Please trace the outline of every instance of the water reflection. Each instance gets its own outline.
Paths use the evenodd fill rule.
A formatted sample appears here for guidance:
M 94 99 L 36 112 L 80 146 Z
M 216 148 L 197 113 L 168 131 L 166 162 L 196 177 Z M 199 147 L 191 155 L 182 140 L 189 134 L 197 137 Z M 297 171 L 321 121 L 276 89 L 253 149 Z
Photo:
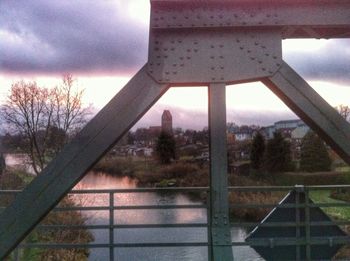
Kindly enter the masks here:
M 125 228 L 114 230 L 115 243 L 166 243 L 189 242 L 207 242 L 207 228 L 143 228 L 136 229 Z M 150 224 L 203 223 L 207 222 L 207 215 L 205 209 L 165 209 L 161 210 L 116 210 L 114 213 L 114 223 L 119 225 L 128 224 Z M 137 260 L 152 261 L 185 261 L 183 260 L 196 261 L 207 260 L 208 256 L 206 247 L 179 247 L 157 248 L 138 248 L 119 248 L 115 249 L 115 259 L 123 261 Z M 201 202 L 191 199 L 184 194 L 174 193 L 148 193 L 132 193 L 116 194 L 114 197 L 115 206 L 160 205 L 177 205 L 200 204 Z M 122 178 L 109 176 L 102 173 L 89 173 L 74 189 L 131 189 L 137 187 L 137 181 L 126 177 Z M 74 195 L 75 202 L 85 206 L 109 206 L 109 194 L 101 194 L 85 195 Z M 84 214 L 88 219 L 87 224 L 103 224 L 105 225 L 109 223 L 109 211 L 85 211 Z M 235 260 L 261 260 L 254 250 L 248 247 L 234 248 Z M 109 249 L 92 249 L 89 260 L 108 260 L 109 256 Z M 96 243 L 109 243 L 109 234 L 108 230 L 98 229 L 100 230 L 92 230 Z M 245 238 L 246 234 L 245 230 L 235 227 L 232 231 L 232 239 L 235 241 L 241 241 Z

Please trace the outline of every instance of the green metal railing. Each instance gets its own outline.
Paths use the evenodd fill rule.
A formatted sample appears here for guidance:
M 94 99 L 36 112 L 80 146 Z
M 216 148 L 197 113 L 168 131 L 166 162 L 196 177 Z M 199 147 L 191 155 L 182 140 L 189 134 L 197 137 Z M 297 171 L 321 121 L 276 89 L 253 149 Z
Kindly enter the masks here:
M 58 207 L 52 211 L 108 211 L 108 224 L 71 225 L 67 224 L 49 225 L 39 224 L 35 229 L 44 231 L 49 230 L 77 230 L 86 229 L 90 230 L 99 229 L 104 229 L 109 231 L 107 243 L 100 243 L 96 242 L 84 244 L 54 243 L 30 243 L 22 242 L 12 254 L 12 259 L 19 260 L 19 255 L 20 249 L 30 248 L 43 249 L 63 249 L 100 248 L 109 250 L 109 260 L 115 260 L 115 249 L 119 248 L 166 247 L 208 247 L 208 252 L 212 236 L 209 226 L 210 222 L 209 197 L 209 188 L 205 187 L 199 188 L 148 188 L 126 189 L 104 190 L 75 190 L 70 192 L 69 195 L 104 195 L 108 197 L 108 205 L 98 206 L 86 206 Z M 238 220 L 231 218 L 230 224 L 232 228 L 236 227 L 245 228 L 249 231 L 256 226 L 277 227 L 292 227 L 305 229 L 305 237 L 299 239 L 297 233 L 295 237 L 288 237 L 276 239 L 272 237 L 268 238 L 257 239 L 252 242 L 238 241 L 231 242 L 234 252 L 236 247 L 249 246 L 264 246 L 272 248 L 279 246 L 289 246 L 294 245 L 297 249 L 303 245 L 306 249 L 307 260 L 311 260 L 311 245 L 329 245 L 346 244 L 350 243 L 350 236 L 336 237 L 330 237 L 326 235 L 323 237 L 311 237 L 310 232 L 311 226 L 331 226 L 335 224 L 342 227 L 350 224 L 350 216 L 349 219 L 315 222 L 310 221 L 310 209 L 320 207 L 327 212 L 327 209 L 336 207 L 340 209 L 349 208 L 350 203 L 344 201 L 330 202 L 322 202 L 316 200 L 314 204 L 308 201 L 308 195 L 312 197 L 314 191 L 325 191 L 348 190 L 350 194 L 350 186 L 312 186 L 298 187 L 288 186 L 282 187 L 272 186 L 270 187 L 229 187 L 230 193 L 241 193 L 245 194 L 254 193 L 278 193 L 282 197 L 290 191 L 301 188 L 306 195 L 305 202 L 293 204 L 286 204 L 278 206 L 280 208 L 294 208 L 298 211 L 302 208 L 305 212 L 305 220 L 301 221 L 297 219 L 296 222 L 269 222 L 265 223 L 242 220 Z M 207 230 L 208 236 L 202 240 L 197 242 L 171 242 L 117 243 L 115 237 L 115 232 L 119 229 L 164 228 L 191 228 L 203 228 Z M 157 210 L 162 210 L 196 209 L 203 209 L 207 215 L 204 222 L 197 223 L 143 224 L 118 224 L 116 221 L 118 211 Z M 191 193 L 198 194 L 202 193 L 202 199 L 207 198 L 199 203 L 178 205 L 172 204 L 126 205 L 119 205 L 116 201 L 116 195 L 121 195 L 128 193 L 137 193 L 141 195 L 144 193 Z M 277 206 L 276 202 L 259 203 L 249 202 L 232 203 L 230 206 L 230 211 L 246 209 L 271 209 Z M 14 195 L 20 191 L 13 191 L 0 191 L 0 196 L 9 195 Z M 210 260 L 210 253 L 208 257 Z

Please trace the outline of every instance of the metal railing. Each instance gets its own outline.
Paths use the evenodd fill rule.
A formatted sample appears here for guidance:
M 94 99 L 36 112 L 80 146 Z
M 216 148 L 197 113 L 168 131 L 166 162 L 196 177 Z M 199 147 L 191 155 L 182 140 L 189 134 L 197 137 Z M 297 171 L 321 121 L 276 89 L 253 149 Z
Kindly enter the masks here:
M 12 260 L 20 260 L 21 250 L 30 248 L 43 249 L 89 249 L 93 248 L 108 249 L 110 260 L 115 260 L 115 249 L 121 248 L 184 247 L 205 247 L 209 249 L 208 241 L 211 237 L 209 207 L 209 187 L 199 188 L 147 188 L 102 190 L 75 190 L 70 192 L 69 196 L 86 195 L 103 195 L 107 198 L 104 205 L 79 205 L 60 207 L 56 207 L 53 211 L 57 212 L 78 211 L 82 213 L 86 211 L 103 211 L 108 212 L 108 224 L 89 224 L 75 225 L 65 224 L 47 225 L 39 224 L 35 230 L 79 230 L 86 229 L 90 230 L 101 229 L 108 230 L 108 242 L 77 243 L 73 244 L 67 243 L 50 243 L 40 242 L 32 243 L 22 242 L 12 254 Z M 237 247 L 248 246 L 263 246 L 273 248 L 279 246 L 288 246 L 292 245 L 298 247 L 304 246 L 306 250 L 307 260 L 311 260 L 311 245 L 333 245 L 350 243 L 350 236 L 334 237 L 325 236 L 321 237 L 312 237 L 310 231 L 313 226 L 331 226 L 336 225 L 344 227 L 350 224 L 350 217 L 328 221 L 321 221 L 315 222 L 310 219 L 310 209 L 321 207 L 327 214 L 327 209 L 332 208 L 342 209 L 350 207 L 350 203 L 345 201 L 323 202 L 319 199 L 312 203 L 308 201 L 309 195 L 312 199 L 314 191 L 335 191 L 346 190 L 350 192 L 350 186 L 303 186 L 302 190 L 306 196 L 304 202 L 298 202 L 291 204 L 279 205 L 275 202 L 235 202 L 230 205 L 230 212 L 255 209 L 290 208 L 294 208 L 298 211 L 303 209 L 305 216 L 305 221 L 297 220 L 293 222 L 264 222 L 231 218 L 231 228 L 244 228 L 248 231 L 257 226 L 273 227 L 293 227 L 297 231 L 301 228 L 305 229 L 305 237 L 263 238 L 248 242 L 241 240 L 232 240 L 233 252 Z M 115 237 L 115 232 L 119 229 L 149 229 L 152 228 L 202 228 L 207 230 L 207 238 L 198 241 L 184 242 L 118 242 Z M 180 210 L 183 209 L 193 210 L 202 209 L 206 215 L 203 222 L 189 223 L 150 223 L 124 224 L 118 223 L 118 211 Z M 202 194 L 202 199 L 190 204 L 140 204 L 134 205 L 120 204 L 115 198 L 119 195 L 132 194 L 141 195 L 145 193 L 193 193 L 197 195 Z M 286 193 L 297 188 L 292 186 L 273 186 L 269 187 L 229 187 L 230 193 L 247 194 L 261 193 L 278 194 L 281 200 Z M 18 191 L 0 191 L 0 197 L 6 195 L 15 195 Z

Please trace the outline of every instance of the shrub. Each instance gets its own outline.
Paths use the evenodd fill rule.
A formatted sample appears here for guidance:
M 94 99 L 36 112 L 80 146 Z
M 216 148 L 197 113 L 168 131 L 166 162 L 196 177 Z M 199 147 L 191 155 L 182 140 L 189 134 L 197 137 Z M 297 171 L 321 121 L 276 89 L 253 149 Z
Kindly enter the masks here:
M 290 170 L 292 165 L 291 162 L 291 158 L 290 143 L 284 139 L 281 133 L 275 132 L 273 138 L 267 142 L 266 150 L 265 167 L 267 172 L 272 175 L 272 178 L 275 179 L 276 173 L 282 172 Z
M 301 152 L 300 169 L 304 171 L 310 172 L 325 171 L 329 171 L 331 167 L 331 160 L 327 151 L 327 149 L 323 141 L 319 138 L 317 134 L 310 130 L 305 136 L 302 141 L 301 148 Z

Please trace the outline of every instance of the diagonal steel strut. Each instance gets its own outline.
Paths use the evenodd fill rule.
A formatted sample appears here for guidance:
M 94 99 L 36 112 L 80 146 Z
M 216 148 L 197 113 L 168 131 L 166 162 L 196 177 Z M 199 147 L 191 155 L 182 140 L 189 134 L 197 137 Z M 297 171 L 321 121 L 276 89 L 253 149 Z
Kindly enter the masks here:
M 168 85 L 156 83 L 146 72 L 146 66 L 144 66 L 116 96 L 94 117 L 70 144 L 66 145 L 62 151 L 24 191 L 18 195 L 12 205 L 7 208 L 0 216 L 0 260 L 3 260 L 15 247 L 65 195 L 104 154 L 129 130 L 168 89 Z
M 350 124 L 332 107 L 300 76 L 284 61 L 281 67 L 272 77 L 264 79 L 262 82 L 268 87 L 293 111 L 323 138 L 342 158 L 346 162 L 350 165 Z

